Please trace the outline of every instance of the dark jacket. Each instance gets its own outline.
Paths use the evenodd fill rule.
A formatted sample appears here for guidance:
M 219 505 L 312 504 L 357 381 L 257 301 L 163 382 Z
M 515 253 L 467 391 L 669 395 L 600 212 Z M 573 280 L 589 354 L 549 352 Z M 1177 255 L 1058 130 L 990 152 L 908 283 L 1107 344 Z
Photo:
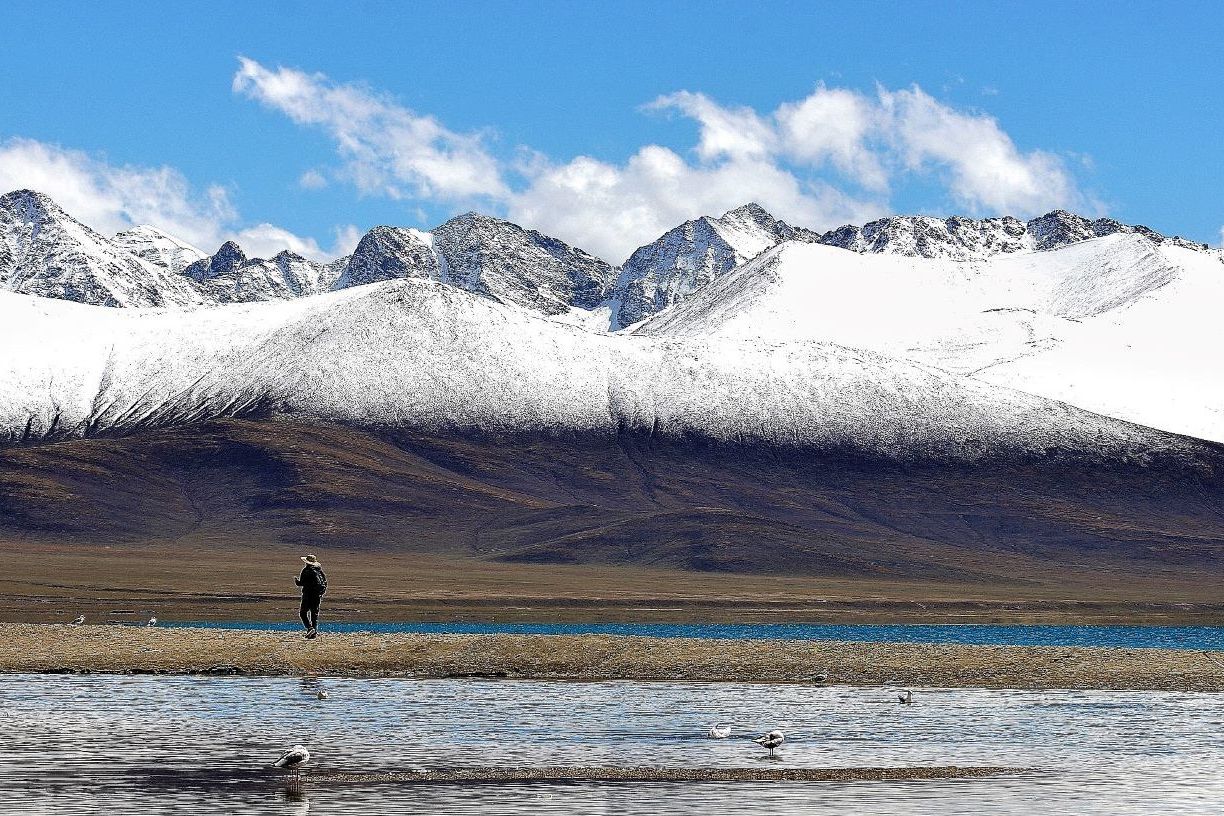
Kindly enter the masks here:
M 316 566 L 305 566 L 302 571 L 299 578 L 295 579 L 295 583 L 302 588 L 303 595 L 322 596 L 326 590 L 326 577 L 321 568 Z

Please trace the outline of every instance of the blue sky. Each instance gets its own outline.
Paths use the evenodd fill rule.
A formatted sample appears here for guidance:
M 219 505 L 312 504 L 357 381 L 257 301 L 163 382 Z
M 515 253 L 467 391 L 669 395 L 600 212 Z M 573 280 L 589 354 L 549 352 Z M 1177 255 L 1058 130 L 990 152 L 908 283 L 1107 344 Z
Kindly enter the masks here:
M 1224 224 L 1224 57 L 1224 15 L 1217 4 L 866 3 L 161 3 L 20 5 L 7 10 L 0 34 L 0 187 L 43 187 L 72 212 L 103 231 L 146 220 L 203 245 L 234 236 L 254 252 L 288 244 L 320 257 L 347 250 L 358 233 L 380 222 L 427 227 L 469 208 L 504 215 L 618 260 L 678 221 L 756 199 L 786 219 L 823 229 L 892 212 L 1029 216 L 1060 205 L 1218 244 Z

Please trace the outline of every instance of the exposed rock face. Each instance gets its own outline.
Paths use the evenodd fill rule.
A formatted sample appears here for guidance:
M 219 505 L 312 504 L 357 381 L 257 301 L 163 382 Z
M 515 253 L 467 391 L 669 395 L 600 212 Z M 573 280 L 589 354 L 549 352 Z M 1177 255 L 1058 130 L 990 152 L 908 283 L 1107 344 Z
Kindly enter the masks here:
M 286 250 L 269 259 L 248 258 L 236 243 L 230 241 L 223 244 L 214 255 L 191 264 L 182 272 L 186 277 L 196 282 L 208 300 L 215 303 L 251 302 L 289 299 L 328 291 L 339 275 L 347 259 L 326 264 L 313 261 Z
M 417 278 L 436 280 L 502 303 L 517 305 L 548 315 L 562 314 L 572 308 L 593 309 L 603 300 L 616 271 L 607 263 L 561 241 L 496 218 L 470 213 L 451 219 L 430 232 L 387 226 L 377 227 L 365 235 L 333 288 L 340 289 L 387 280 Z
M 1170 243 L 1176 246 L 1198 250 L 1207 249 L 1206 245 L 1192 242 L 1178 236 L 1168 237 L 1141 225 L 1126 225 L 1113 219 L 1103 218 L 1092 220 L 1061 210 L 1056 210 L 1027 222 L 1027 228 L 1036 250 L 1050 250 L 1081 241 L 1118 233 L 1127 234 L 1138 234 L 1156 244 Z
M 47 196 L 28 190 L 19 190 L 0 197 L 0 288 L 21 293 L 114 307 L 193 307 L 203 302 L 203 298 L 189 282 L 166 268 L 144 261 L 72 218 Z
M 442 266 L 433 249 L 433 237 L 430 233 L 408 228 L 389 226 L 378 226 L 365 233 L 343 271 L 333 285 L 334 290 L 395 279 L 416 278 L 441 279 Z
M 525 306 L 546 314 L 559 314 L 573 307 L 592 309 L 602 302 L 615 276 L 615 269 L 606 262 L 556 239 L 502 220 L 469 212 L 448 221 L 433 230 L 434 246 L 443 268 L 443 280 L 465 290 L 488 296 L 500 302 Z
M 895 217 L 873 221 L 861 227 L 845 226 L 825 234 L 818 242 L 861 253 L 890 254 L 918 257 L 966 260 L 986 258 L 996 254 L 1032 250 L 1033 244 L 1022 221 L 1010 217 L 978 220 L 959 218 L 942 219 L 920 216 L 908 217 Z
M 1157 245 L 1167 243 L 1197 250 L 1207 250 L 1208 246 L 1177 237 L 1167 237 L 1146 227 L 1126 225 L 1112 219 L 1090 220 L 1060 209 L 1026 222 L 1011 217 L 976 219 L 957 217 L 942 219 L 924 216 L 900 216 L 877 220 L 860 227 L 849 225 L 825 233 L 818 242 L 862 253 L 886 254 L 965 261 L 985 259 L 1000 254 L 1052 250 L 1082 241 L 1118 233 L 1141 235 Z
M 654 242 L 635 251 L 622 267 L 609 300 L 611 308 L 611 328 L 615 330 L 631 325 L 664 309 L 767 249 L 785 240 L 815 241 L 819 237 L 810 231 L 793 227 L 775 218 L 754 202 L 714 218 L 704 217 L 689 221 L 669 231 Z

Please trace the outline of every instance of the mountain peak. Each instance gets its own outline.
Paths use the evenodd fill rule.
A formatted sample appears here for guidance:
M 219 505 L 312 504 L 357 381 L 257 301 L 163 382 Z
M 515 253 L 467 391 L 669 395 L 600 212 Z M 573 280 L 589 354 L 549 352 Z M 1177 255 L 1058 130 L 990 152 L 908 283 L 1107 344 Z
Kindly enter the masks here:
M 187 308 L 199 304 L 200 298 L 190 284 L 167 270 L 145 262 L 122 245 L 113 242 L 73 218 L 48 196 L 33 190 L 21 189 L 0 196 L 0 288 L 33 295 L 117 307 L 173 306 Z
M 469 211 L 453 217 L 434 228 L 434 232 L 447 229 L 466 228 L 501 228 L 510 227 L 519 230 L 523 229 L 518 225 L 503 219 L 473 211 Z
M 213 263 L 229 265 L 246 261 L 247 257 L 238 244 L 231 240 L 227 240 L 220 247 L 213 257 Z
M 776 220 L 772 214 L 756 202 L 749 202 L 734 209 L 727 211 L 719 219 L 724 219 L 734 217 L 745 217 L 754 220 L 766 220 L 771 221 Z
M 208 257 L 204 252 L 192 245 L 151 225 L 139 225 L 117 233 L 111 239 L 112 244 L 149 263 L 175 273 L 180 273 L 191 264 Z
M 0 209 L 23 213 L 23 217 L 31 219 L 44 219 L 50 217 L 71 218 L 53 199 L 42 193 L 29 189 L 18 189 L 0 196 Z

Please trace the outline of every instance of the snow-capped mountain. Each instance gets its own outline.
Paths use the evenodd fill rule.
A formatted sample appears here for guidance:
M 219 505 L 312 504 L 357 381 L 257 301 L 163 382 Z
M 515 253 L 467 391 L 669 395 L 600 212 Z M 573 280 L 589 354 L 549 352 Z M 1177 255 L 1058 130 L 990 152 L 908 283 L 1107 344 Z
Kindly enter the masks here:
M 1046 458 L 1051 450 L 1092 460 L 1193 456 L 1199 444 L 984 382 L 866 351 L 807 341 L 769 343 L 731 338 L 652 338 L 587 332 L 435 282 L 410 280 L 385 282 L 292 301 L 238 305 L 187 313 L 106 309 L 0 292 L 0 346 L 11 352 L 0 359 L 0 433 L 25 441 L 189 425 L 224 416 L 292 417 L 365 428 L 432 433 L 532 434 L 615 436 L 628 430 L 670 439 L 855 451 L 897 459 L 973 461 L 995 457 Z
M 176 273 L 182 272 L 186 267 L 200 260 L 207 258 L 207 253 L 184 241 L 149 225 L 143 225 L 117 233 L 111 240 L 111 244 L 147 262 Z
M 470 213 L 451 219 L 428 233 L 413 229 L 385 226 L 376 227 L 364 236 L 334 287 L 339 289 L 386 280 L 416 278 L 436 280 L 503 303 L 520 305 L 546 315 L 562 315 L 572 308 L 594 309 L 604 298 L 615 272 L 609 264 L 561 241 L 496 218 Z
M 757 204 L 750 203 L 716 218 L 704 217 L 688 221 L 670 230 L 654 242 L 636 250 L 621 267 L 609 299 L 612 331 L 629 326 L 684 299 L 705 285 L 778 243 L 788 240 L 816 241 L 819 236 L 815 233 L 791 226 L 775 218 Z
M 789 243 L 768 252 L 637 328 L 638 335 L 657 337 L 731 337 L 769 342 L 826 341 L 886 354 L 1011 387 L 1145 425 L 1224 442 L 1224 383 L 1215 360 L 1224 344 L 1224 327 L 1214 314 L 1224 299 L 1224 270 L 1214 253 L 1193 250 L 1169 241 L 1157 243 L 1137 232 L 1119 232 L 1048 251 L 1008 254 L 970 263 L 895 255 L 861 255 L 826 246 Z
M 237 302 L 290 301 L 402 279 L 424 279 L 596 333 L 633 323 L 638 337 L 834 343 L 941 369 L 1161 429 L 1224 442 L 1224 378 L 1215 377 L 1215 353 L 1224 343 L 1214 312 L 1224 298 L 1224 268 L 1220 251 L 1107 219 L 1090 220 L 1059 211 L 1032 220 L 893 218 L 818 236 L 776 220 L 756 204 L 684 223 L 636 252 L 619 271 L 579 249 L 505 221 L 473 214 L 459 216 L 430 231 L 378 226 L 363 237 L 353 256 L 323 265 L 285 251 L 270 259 L 247 258 L 238 245 L 227 243 L 211 256 L 150 227 L 133 228 L 109 240 L 72 219 L 44 195 L 20 190 L 0 198 L 0 289 L 109 306 L 154 306 L 184 309 Z
M 331 287 L 336 290 L 396 279 L 419 278 L 438 280 L 442 278 L 443 262 L 435 252 L 433 234 L 414 229 L 389 226 L 377 226 L 366 233 L 361 239 L 341 274 Z
M 182 274 L 196 283 L 210 303 L 252 302 L 289 299 L 328 291 L 345 267 L 347 259 L 326 263 L 315 262 L 287 250 L 282 251 L 270 259 L 248 258 L 238 245 L 231 241 L 223 244 L 214 255 L 200 259 L 183 269 Z
M 612 265 L 556 239 L 502 220 L 469 212 L 452 219 L 433 230 L 434 249 L 442 261 L 444 281 L 467 291 L 487 295 L 502 303 L 514 303 L 547 314 L 560 314 L 572 307 L 592 309 L 602 301 L 615 275 Z
M 997 255 L 1057 249 L 1078 242 L 1115 234 L 1138 234 L 1155 244 L 1169 244 L 1195 250 L 1207 250 L 1208 246 L 1177 237 L 1168 237 L 1142 226 L 1125 225 L 1113 219 L 1099 218 L 1093 221 L 1060 209 L 1026 222 L 1011 217 L 978 219 L 955 217 L 943 219 L 924 216 L 900 216 L 877 220 L 860 227 L 849 225 L 825 233 L 818 242 L 860 253 L 884 254 L 965 261 L 986 259 Z
M 71 217 L 47 196 L 26 189 L 0 196 L 0 288 L 33 295 L 109 306 L 128 307 L 194 307 L 204 300 L 190 282 L 165 267 L 142 260 Z

